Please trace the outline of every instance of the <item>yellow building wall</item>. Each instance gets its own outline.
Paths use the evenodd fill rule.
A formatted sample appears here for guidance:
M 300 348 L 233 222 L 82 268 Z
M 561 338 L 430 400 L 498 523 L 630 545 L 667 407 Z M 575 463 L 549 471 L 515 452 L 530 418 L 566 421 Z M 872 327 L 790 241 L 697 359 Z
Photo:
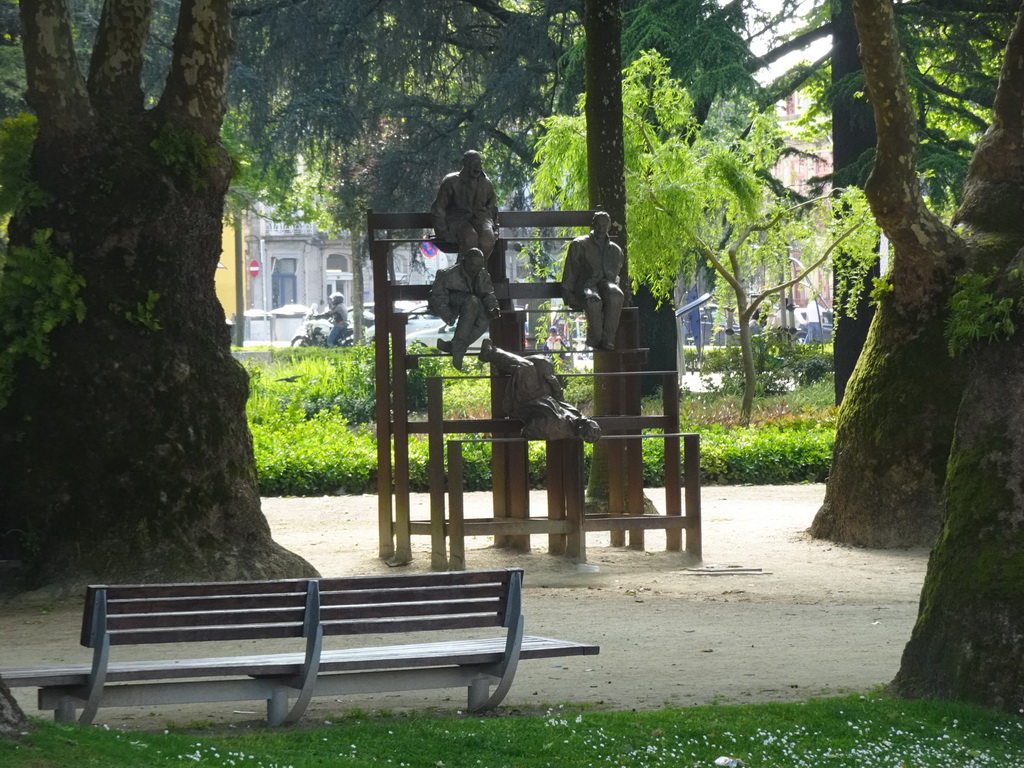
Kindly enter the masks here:
M 236 296 L 236 285 L 237 259 L 235 249 L 235 226 L 226 223 L 222 232 L 222 251 L 219 258 L 219 263 L 215 273 L 215 282 L 216 294 L 224 311 L 225 318 L 230 319 L 235 314 Z

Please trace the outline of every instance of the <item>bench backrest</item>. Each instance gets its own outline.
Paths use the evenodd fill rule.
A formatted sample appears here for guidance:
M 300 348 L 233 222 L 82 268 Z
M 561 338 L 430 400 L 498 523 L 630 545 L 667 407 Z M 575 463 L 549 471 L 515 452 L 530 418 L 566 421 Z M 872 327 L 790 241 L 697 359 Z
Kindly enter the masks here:
M 521 568 L 484 571 L 460 571 L 419 574 L 245 582 L 227 582 L 139 585 L 98 585 L 88 587 L 82 629 L 82 644 L 93 649 L 106 633 L 110 645 L 290 638 L 307 637 L 314 626 L 322 626 L 324 635 L 346 635 L 505 626 L 520 613 Z
M 325 635 L 410 632 L 444 629 L 507 626 L 510 611 L 520 612 L 519 587 L 522 575 L 521 568 L 486 571 L 454 571 L 405 576 L 355 577 L 319 580 L 320 615 Z

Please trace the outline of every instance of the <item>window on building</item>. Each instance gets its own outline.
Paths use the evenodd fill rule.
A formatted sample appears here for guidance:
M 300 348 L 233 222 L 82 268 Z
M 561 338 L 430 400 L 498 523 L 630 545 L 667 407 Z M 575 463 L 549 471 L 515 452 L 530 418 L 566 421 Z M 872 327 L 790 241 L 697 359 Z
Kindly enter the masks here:
M 274 262 L 272 277 L 272 307 L 277 308 L 289 304 L 297 303 L 297 258 L 277 258 Z
M 329 271 L 346 272 L 350 272 L 348 257 L 337 253 L 328 255 L 326 263 L 326 269 Z

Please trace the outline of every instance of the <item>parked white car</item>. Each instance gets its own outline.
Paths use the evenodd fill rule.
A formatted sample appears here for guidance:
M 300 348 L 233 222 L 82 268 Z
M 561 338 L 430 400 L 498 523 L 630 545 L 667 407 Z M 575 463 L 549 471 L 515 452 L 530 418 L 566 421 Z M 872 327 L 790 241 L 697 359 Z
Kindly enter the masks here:
M 444 320 L 430 313 L 425 303 L 414 308 L 408 313 L 410 316 L 406 326 L 406 339 L 409 346 L 415 343 L 420 343 L 432 349 L 436 349 L 438 340 L 449 341 L 453 338 L 456 326 L 446 324 Z M 486 333 L 469 348 L 471 352 L 479 352 L 483 338 L 490 338 Z

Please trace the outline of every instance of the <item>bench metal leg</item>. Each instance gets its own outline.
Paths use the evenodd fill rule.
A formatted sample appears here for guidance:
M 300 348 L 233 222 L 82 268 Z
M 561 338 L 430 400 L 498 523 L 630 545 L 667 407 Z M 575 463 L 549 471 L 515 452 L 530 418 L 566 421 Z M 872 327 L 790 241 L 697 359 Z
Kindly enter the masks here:
M 274 689 L 270 697 L 267 701 L 267 715 L 268 725 L 273 726 L 281 725 L 284 721 L 289 711 L 288 698 L 288 688 L 282 686 Z
M 489 678 L 485 677 L 479 677 L 472 680 L 468 688 L 468 710 L 472 712 L 477 712 L 487 708 L 489 696 Z
M 54 711 L 54 718 L 55 722 L 65 723 L 74 722 L 76 718 L 75 713 L 76 709 L 74 701 L 71 697 L 62 697 L 57 707 Z

